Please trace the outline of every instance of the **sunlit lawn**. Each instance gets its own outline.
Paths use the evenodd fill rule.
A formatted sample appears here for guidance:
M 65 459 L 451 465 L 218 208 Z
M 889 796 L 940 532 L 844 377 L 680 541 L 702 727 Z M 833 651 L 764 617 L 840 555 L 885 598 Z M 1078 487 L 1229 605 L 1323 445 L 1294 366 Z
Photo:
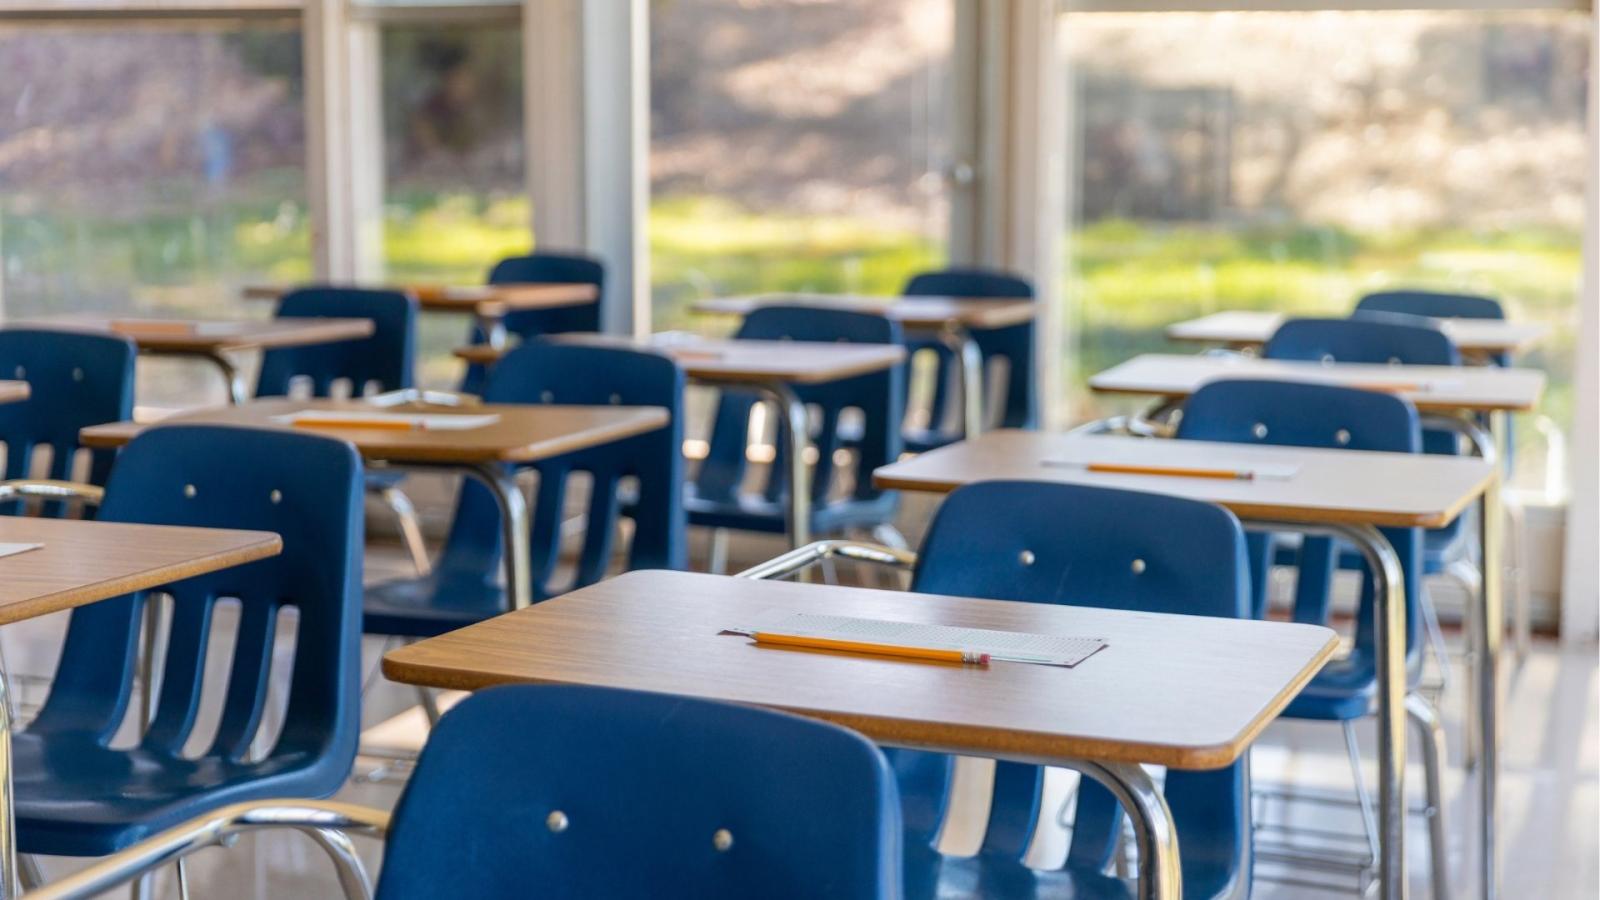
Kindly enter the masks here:
M 1569 420 L 1573 309 L 1581 268 L 1580 236 L 1576 232 L 1532 229 L 1504 232 L 1434 230 L 1389 234 L 1358 234 L 1330 228 L 1157 225 L 1112 220 L 1081 227 L 1072 237 L 1067 285 L 1075 339 L 1065 350 L 1079 413 L 1093 413 L 1098 405 L 1080 391 L 1084 377 L 1139 352 L 1172 348 L 1161 337 L 1164 324 L 1221 309 L 1262 308 L 1342 314 L 1363 291 L 1398 284 L 1479 291 L 1508 299 L 1513 316 L 1556 324 L 1556 335 L 1529 363 L 1546 367 L 1553 385 L 1543 410 L 1559 421 Z M 303 208 L 279 202 L 195 203 L 189 215 L 148 215 L 131 222 L 84 215 L 65 220 L 6 212 L 0 233 L 7 274 L 7 305 L 13 313 L 105 307 L 168 314 L 238 310 L 237 285 L 259 280 L 296 281 L 310 277 L 308 227 Z M 697 298 L 755 291 L 895 293 L 911 272 L 941 264 L 943 244 L 921 233 L 859 218 L 752 212 L 712 197 L 664 197 L 653 202 L 649 227 L 655 328 L 716 328 L 688 310 Z M 477 283 L 496 259 L 528 249 L 530 205 L 518 195 L 489 198 L 419 193 L 390 196 L 381 237 L 391 279 Z M 454 371 L 446 352 L 466 335 L 463 324 L 428 318 L 422 339 L 428 374 Z

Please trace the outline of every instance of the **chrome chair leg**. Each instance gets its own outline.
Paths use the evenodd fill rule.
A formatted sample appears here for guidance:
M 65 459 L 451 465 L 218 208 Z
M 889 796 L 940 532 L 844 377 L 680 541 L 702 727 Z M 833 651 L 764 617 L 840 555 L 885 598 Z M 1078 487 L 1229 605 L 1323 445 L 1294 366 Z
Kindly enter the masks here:
M 729 531 L 724 528 L 714 528 L 712 532 L 708 566 L 708 571 L 712 574 L 723 575 L 727 574 L 727 570 L 729 546 Z
M 1502 503 L 1506 516 L 1509 555 L 1513 561 L 1505 568 L 1514 585 L 1508 595 L 1511 601 L 1513 658 L 1512 677 L 1520 673 L 1531 651 L 1531 590 L 1528 575 L 1526 510 L 1520 500 L 1505 496 Z
M 1375 862 L 1379 857 L 1378 832 L 1374 807 L 1361 767 L 1361 756 L 1353 721 L 1346 720 L 1341 723 L 1348 758 L 1359 803 L 1364 832 L 1366 837 L 1371 858 Z
M 1430 846 L 1432 893 L 1435 900 L 1446 900 L 1450 899 L 1448 848 L 1445 818 L 1443 783 L 1444 751 L 1444 732 L 1442 723 L 1435 707 L 1420 695 L 1411 692 L 1406 699 L 1406 711 L 1417 731 L 1424 769 L 1426 800 L 1425 814 L 1428 821 Z
M 430 729 L 438 724 L 441 715 L 436 698 L 430 689 L 424 686 L 418 685 L 416 689 L 420 704 L 428 720 Z
M 32 891 L 43 885 L 45 881 L 36 857 L 31 854 L 18 854 L 16 858 L 18 865 L 18 874 L 25 893 Z
M 402 538 L 412 559 L 416 574 L 420 577 L 426 577 L 431 571 L 431 563 L 415 506 L 407 495 L 398 487 L 384 487 L 379 493 L 386 505 L 394 512 Z
M 880 543 L 898 550 L 911 550 L 909 544 L 904 536 L 893 524 L 885 522 L 874 526 L 871 532 L 872 537 Z
M 1439 671 L 1439 693 L 1449 692 L 1451 683 L 1450 666 L 1450 659 L 1440 623 L 1436 607 L 1429 593 L 1425 588 L 1422 592 L 1421 610 L 1427 646 Z
M 190 895 L 186 863 L 184 859 L 180 858 L 174 862 L 174 867 L 178 890 L 179 900 L 190 900 Z

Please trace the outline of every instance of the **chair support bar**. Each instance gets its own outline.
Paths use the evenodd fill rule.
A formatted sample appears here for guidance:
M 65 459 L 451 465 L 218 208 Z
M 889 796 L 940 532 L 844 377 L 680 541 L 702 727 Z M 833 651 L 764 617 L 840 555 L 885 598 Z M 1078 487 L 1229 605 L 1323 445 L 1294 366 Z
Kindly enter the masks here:
M 30 498 L 77 501 L 85 504 L 98 506 L 103 501 L 104 489 L 98 486 L 71 481 L 50 479 L 17 479 L 0 482 L 0 501 L 13 499 Z
M 304 831 L 330 854 L 346 898 L 371 898 L 370 882 L 346 835 L 353 832 L 382 837 L 389 827 L 390 813 L 356 805 L 329 801 L 267 800 L 229 805 L 141 841 L 74 874 L 28 892 L 28 897 L 43 900 L 75 900 L 93 897 L 206 847 L 230 844 L 237 835 L 249 831 L 288 828 Z
M 875 543 L 840 540 L 822 540 L 800 547 L 740 572 L 735 577 L 762 580 L 778 579 L 800 572 L 824 560 L 835 557 L 906 570 L 914 568 L 917 558 L 916 553 Z

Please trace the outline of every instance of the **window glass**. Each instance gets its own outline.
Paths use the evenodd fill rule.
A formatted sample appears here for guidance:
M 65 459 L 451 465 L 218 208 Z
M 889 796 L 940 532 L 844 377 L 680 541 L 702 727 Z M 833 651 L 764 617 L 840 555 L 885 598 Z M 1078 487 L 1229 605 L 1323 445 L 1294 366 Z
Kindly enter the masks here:
M 922 0 L 769 0 L 759 3 L 724 0 L 656 0 L 651 25 L 651 261 L 657 329 L 707 326 L 688 310 L 695 298 L 775 290 L 895 293 L 911 273 L 943 262 L 949 213 L 941 171 L 946 167 L 953 3 Z
M 381 26 L 384 157 L 383 253 L 387 278 L 401 282 L 482 283 L 498 258 L 527 253 L 532 244 L 531 211 L 524 184 L 523 107 L 520 29 L 513 24 L 487 23 L 453 25 L 400 23 Z M 422 320 L 418 377 L 431 384 L 445 385 L 459 376 L 459 366 L 448 351 L 467 340 L 466 322 L 427 314 Z
M 1561 438 L 1571 416 L 1573 339 L 1585 200 L 1588 15 L 1556 12 L 1327 12 L 1249 13 L 1065 14 L 1059 36 L 1069 65 L 1075 113 L 1069 278 L 1077 341 L 1067 352 L 1077 417 L 1092 417 L 1118 405 L 1083 391 L 1085 377 L 1141 351 L 1194 352 L 1194 346 L 1166 344 L 1162 326 L 1221 309 L 1269 309 L 1343 316 L 1366 291 L 1404 286 L 1485 293 L 1501 299 L 1512 318 L 1549 323 L 1554 334 L 1524 361 L 1551 373 L 1550 389 L 1540 413 L 1519 423 L 1518 469 L 1523 485 L 1559 489 Z
M 311 272 L 305 186 L 305 141 L 300 37 L 296 21 L 253 21 L 0 24 L 0 299 L 7 318 L 87 311 L 140 316 L 234 316 L 246 313 L 238 288 L 251 282 L 304 280 Z M 141 400 L 183 398 L 206 373 L 175 364 L 141 367 Z

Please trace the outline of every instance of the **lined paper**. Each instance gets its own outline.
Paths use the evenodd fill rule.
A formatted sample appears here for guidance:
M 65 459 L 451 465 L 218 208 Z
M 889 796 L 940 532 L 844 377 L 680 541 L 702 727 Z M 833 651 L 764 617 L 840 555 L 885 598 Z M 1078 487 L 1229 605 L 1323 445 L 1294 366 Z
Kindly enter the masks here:
M 988 654 L 992 660 L 1066 667 L 1073 667 L 1105 647 L 1107 642 L 1100 638 L 1017 632 L 806 613 L 780 613 L 759 620 L 758 626 L 747 628 L 728 628 L 725 632 L 748 635 L 759 632 L 884 644 L 898 646 L 960 650 Z

